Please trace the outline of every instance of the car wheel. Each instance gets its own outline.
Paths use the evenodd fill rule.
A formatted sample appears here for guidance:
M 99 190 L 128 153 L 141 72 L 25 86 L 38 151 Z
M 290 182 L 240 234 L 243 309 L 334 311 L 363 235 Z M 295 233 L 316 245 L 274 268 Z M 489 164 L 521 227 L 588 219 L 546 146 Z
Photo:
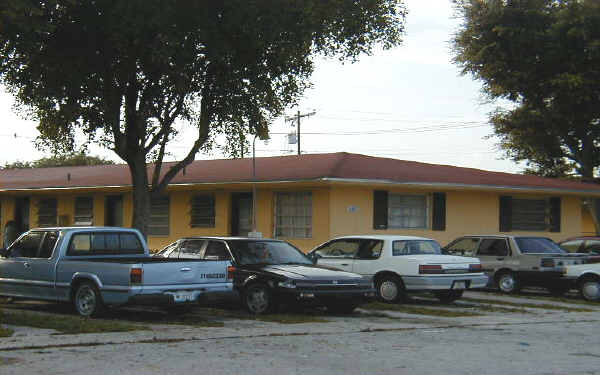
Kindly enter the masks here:
M 510 272 L 506 272 L 501 274 L 498 278 L 497 285 L 498 288 L 501 292 L 509 294 L 518 292 L 520 286 L 517 278 L 514 273 Z
M 377 293 L 379 298 L 382 302 L 389 303 L 395 303 L 400 301 L 405 298 L 405 293 L 404 286 L 401 280 L 397 277 L 392 277 L 388 276 L 381 279 L 377 281 Z
M 78 285 L 74 293 L 73 302 L 75 309 L 81 316 L 86 317 L 100 316 L 104 309 L 104 305 L 100 294 L 96 286 L 90 282 L 83 282 Z
M 335 314 L 350 314 L 356 309 L 357 305 L 358 304 L 350 303 L 341 303 L 337 304 L 330 304 L 326 306 L 328 311 Z
M 243 303 L 248 312 L 258 315 L 267 313 L 273 310 L 274 306 L 269 288 L 263 284 L 252 284 L 246 288 L 243 294 Z
M 438 291 L 434 292 L 435 297 L 443 303 L 451 303 L 459 299 L 463 296 L 463 290 L 445 290 L 443 291 Z
M 581 295 L 585 300 L 589 301 L 593 301 L 595 302 L 600 301 L 600 279 L 595 279 L 589 278 L 582 281 L 579 286 L 579 290 Z

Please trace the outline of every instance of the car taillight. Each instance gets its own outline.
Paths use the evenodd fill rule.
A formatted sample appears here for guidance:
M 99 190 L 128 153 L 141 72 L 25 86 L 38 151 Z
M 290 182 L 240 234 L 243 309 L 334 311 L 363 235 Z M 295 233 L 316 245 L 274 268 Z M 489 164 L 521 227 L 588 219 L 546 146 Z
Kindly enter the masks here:
M 554 259 L 548 258 L 542 258 L 541 261 L 541 267 L 555 267 L 555 263 Z
M 482 272 L 482 265 L 480 264 L 470 264 L 469 267 L 469 272 Z
M 419 273 L 422 274 L 439 274 L 443 273 L 443 270 L 441 265 L 419 265 Z
M 236 269 L 234 266 L 228 266 L 227 269 L 227 279 L 231 280 L 235 277 L 234 276 Z
M 132 268 L 130 271 L 130 284 L 142 284 L 143 270 L 142 268 Z

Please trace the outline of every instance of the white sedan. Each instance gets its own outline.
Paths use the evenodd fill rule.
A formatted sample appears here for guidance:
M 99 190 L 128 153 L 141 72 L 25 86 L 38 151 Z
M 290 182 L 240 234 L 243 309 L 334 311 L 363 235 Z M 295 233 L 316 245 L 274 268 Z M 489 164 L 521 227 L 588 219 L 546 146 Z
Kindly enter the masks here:
M 390 303 L 401 301 L 407 292 L 431 291 L 440 301 L 451 302 L 461 297 L 464 290 L 485 287 L 488 281 L 487 277 L 482 271 L 481 263 L 477 258 L 447 255 L 442 255 L 440 246 L 435 240 L 419 237 L 392 235 L 361 235 L 339 237 L 331 240 L 313 249 L 309 254 L 317 264 L 329 266 L 367 276 L 372 277 L 379 297 L 382 301 Z

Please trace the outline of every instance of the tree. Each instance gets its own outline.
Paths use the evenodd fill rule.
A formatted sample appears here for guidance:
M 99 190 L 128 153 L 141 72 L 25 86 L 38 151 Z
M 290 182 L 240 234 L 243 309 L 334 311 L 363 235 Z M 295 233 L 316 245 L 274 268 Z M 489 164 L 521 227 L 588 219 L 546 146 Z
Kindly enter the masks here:
M 83 152 L 76 152 L 67 154 L 57 155 L 39 159 L 31 162 L 23 161 L 17 161 L 13 163 L 8 163 L 4 165 L 4 169 L 42 168 L 69 166 L 84 166 L 107 165 L 111 165 L 115 162 L 96 156 L 87 155 Z
M 471 74 L 484 83 L 484 92 L 494 99 L 503 98 L 512 101 L 515 106 L 508 110 L 499 110 L 490 117 L 495 132 L 500 138 L 500 145 L 514 161 L 527 161 L 529 168 L 526 172 L 555 177 L 575 175 L 591 182 L 600 163 L 600 32 L 600 2 L 593 0 L 454 0 L 458 13 L 464 20 L 454 39 L 455 62 L 462 68 L 463 74 Z
M 266 138 L 270 122 L 288 106 L 293 105 L 308 86 L 315 55 L 321 55 L 353 61 L 361 54 L 370 54 L 375 47 L 392 48 L 400 43 L 406 11 L 399 0 L 306 0 L 302 1 L 250 0 L 180 1 L 175 0 L 81 1 L 56 0 L 33 2 L 35 7 L 16 17 L 21 20 L 31 17 L 36 22 L 7 21 L 0 36 L 0 77 L 22 106 L 31 110 L 38 121 L 42 142 L 55 151 L 72 150 L 75 146 L 75 131 L 83 131 L 89 138 L 111 149 L 128 164 L 132 178 L 134 199 L 133 226 L 146 233 L 151 196 L 162 193 L 174 176 L 193 160 L 198 152 L 211 146 L 217 134 L 259 134 Z M 167 144 L 177 133 L 174 125 L 176 120 L 197 128 L 196 140 L 186 157 L 162 171 Z M 152 163 L 152 172 L 148 174 L 147 163 Z

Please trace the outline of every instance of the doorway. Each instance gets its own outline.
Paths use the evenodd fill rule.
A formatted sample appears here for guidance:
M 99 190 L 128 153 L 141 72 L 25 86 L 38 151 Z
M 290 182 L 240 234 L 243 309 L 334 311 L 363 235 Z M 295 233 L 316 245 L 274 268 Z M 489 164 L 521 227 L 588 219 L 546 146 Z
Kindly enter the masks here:
M 20 197 L 15 199 L 15 206 L 14 219 L 17 229 L 18 235 L 25 232 L 29 230 L 30 216 L 30 201 L 29 197 Z
M 240 193 L 232 193 L 232 202 L 231 225 L 231 236 L 248 236 L 248 233 L 252 231 L 252 192 L 242 192 Z
M 123 200 L 121 195 L 112 195 L 110 196 L 106 196 L 105 201 L 105 226 L 110 226 L 123 227 Z

